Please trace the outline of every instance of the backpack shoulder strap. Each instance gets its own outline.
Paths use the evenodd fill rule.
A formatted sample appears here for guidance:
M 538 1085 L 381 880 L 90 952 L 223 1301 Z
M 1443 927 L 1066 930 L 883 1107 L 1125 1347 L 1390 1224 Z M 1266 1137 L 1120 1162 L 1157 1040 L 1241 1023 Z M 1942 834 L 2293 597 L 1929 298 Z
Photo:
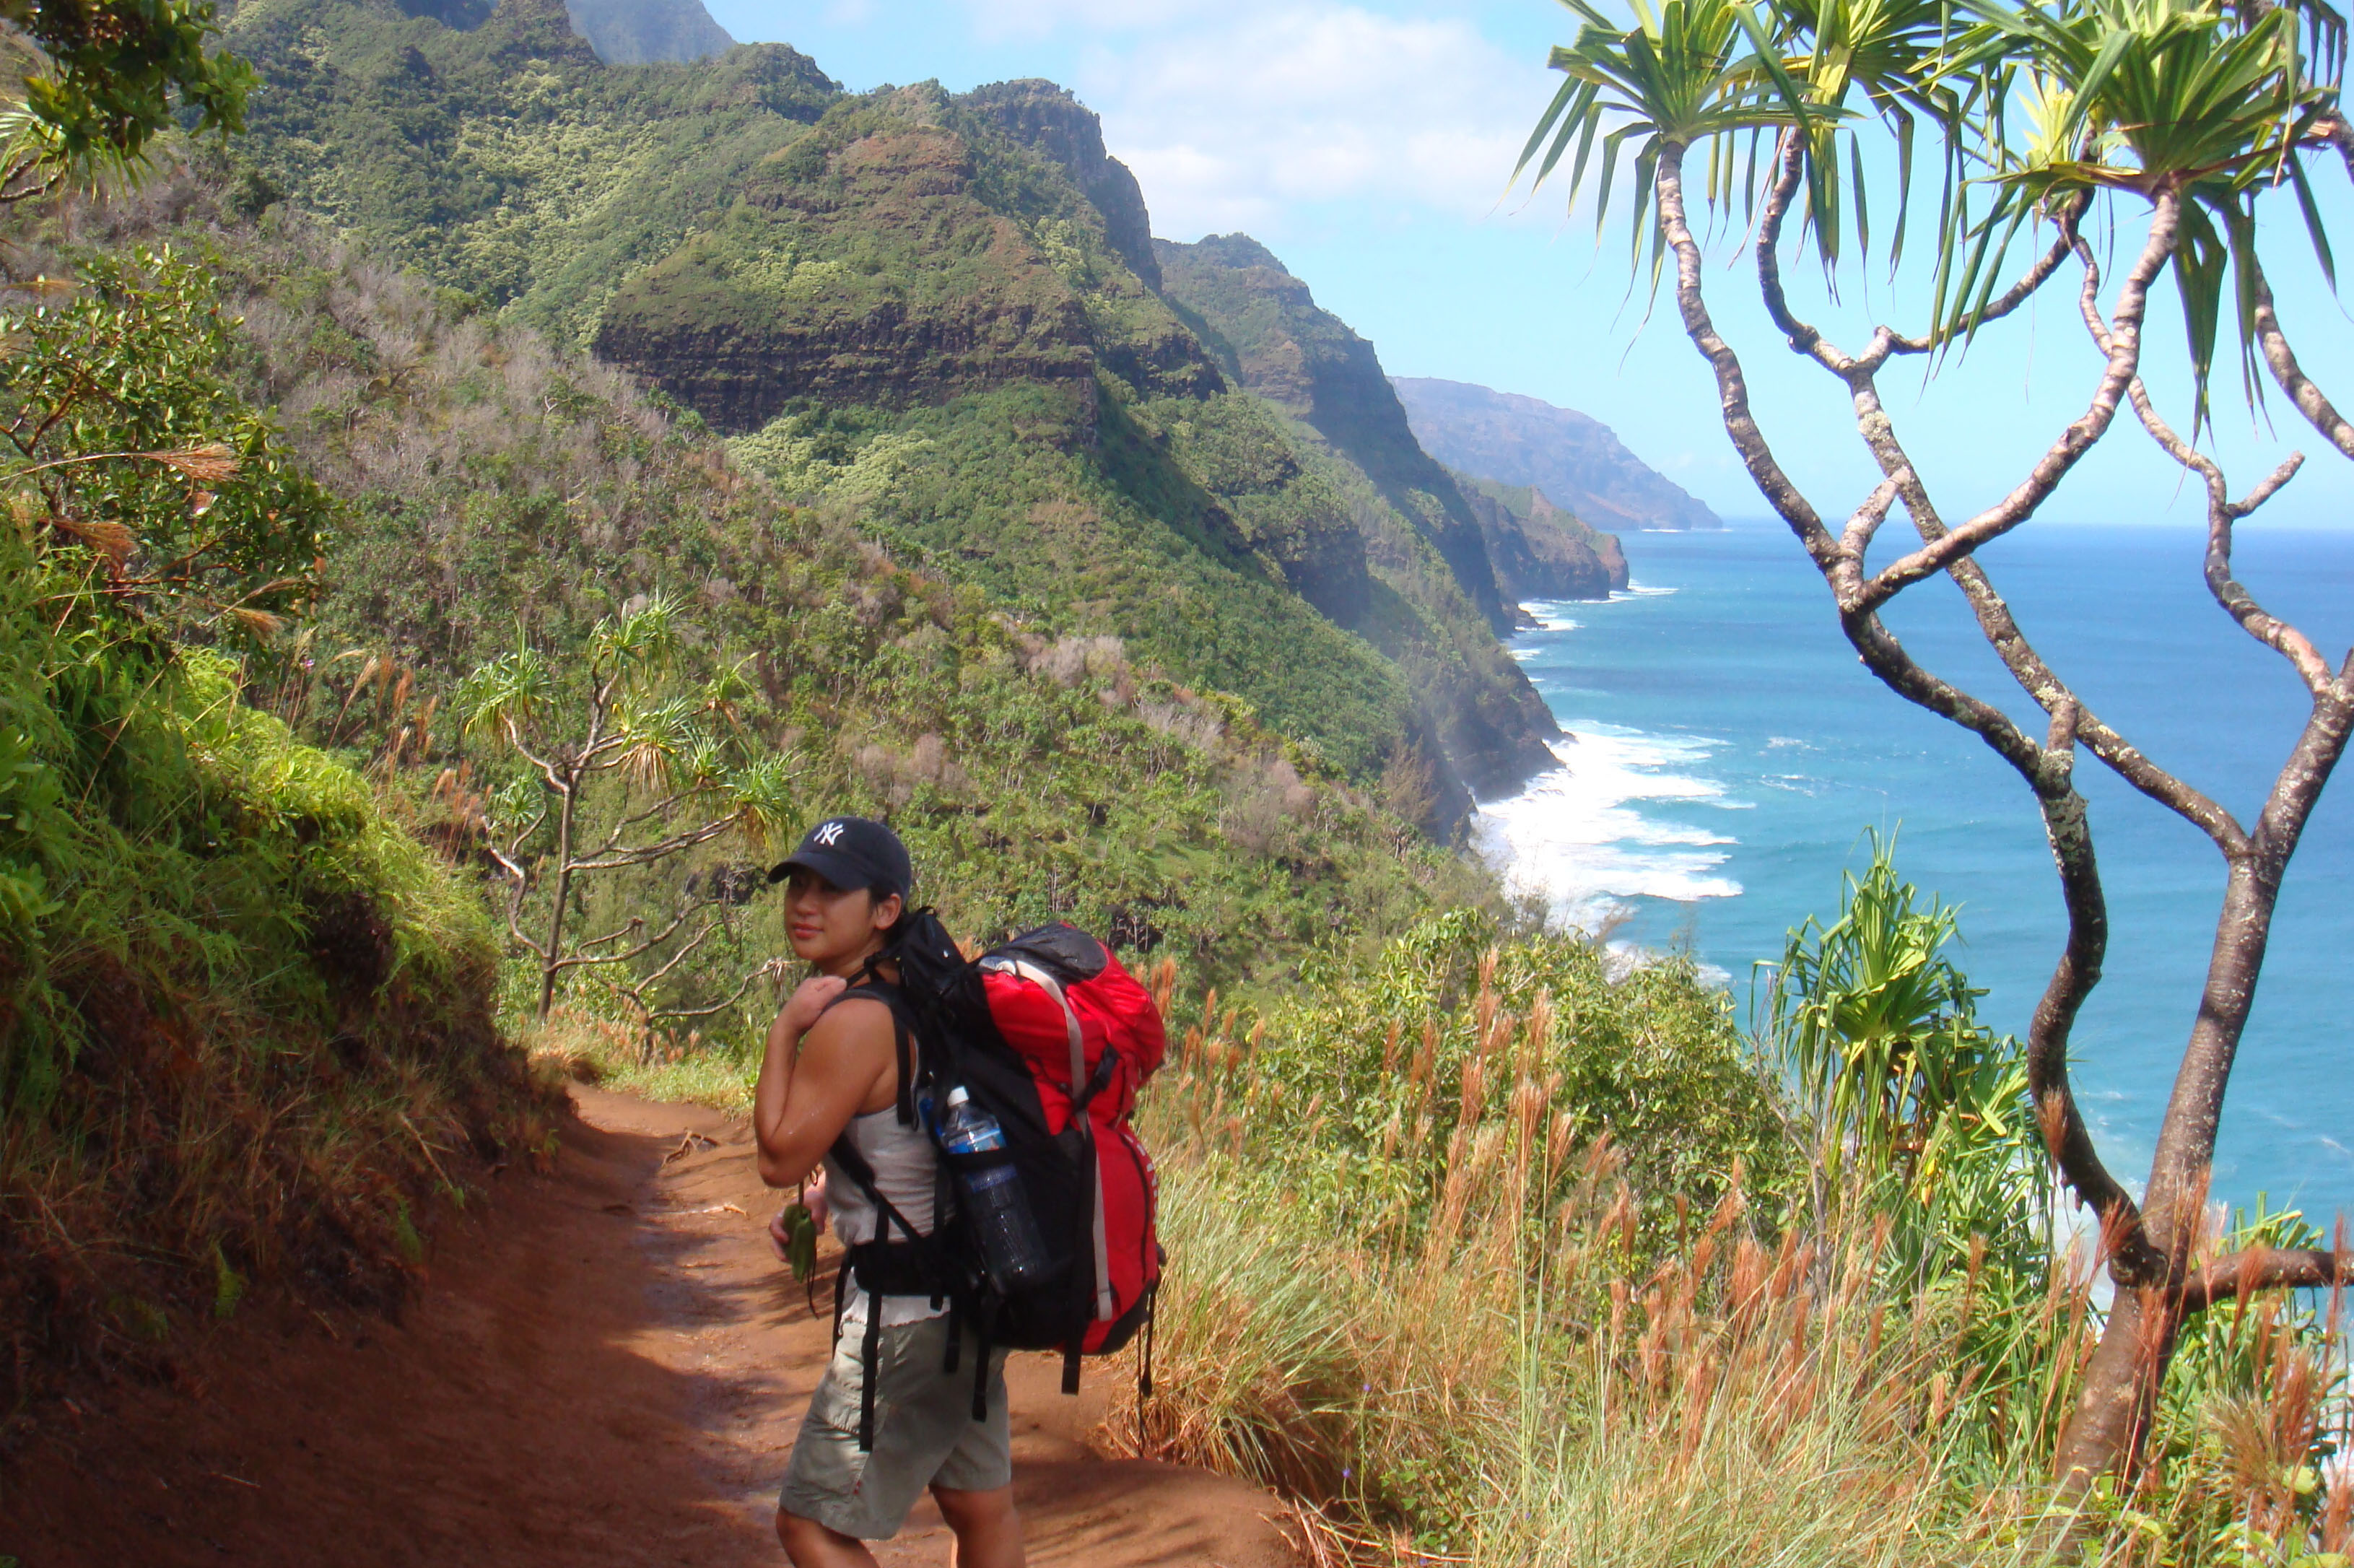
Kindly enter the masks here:
M 871 963 L 864 975 L 828 1003 L 825 1012 L 854 999 L 881 1002 L 892 1014 L 896 1075 L 895 1107 L 900 1126 L 916 1125 L 915 1099 L 917 1069 L 920 1066 L 913 1011 L 902 989 L 874 975 Z

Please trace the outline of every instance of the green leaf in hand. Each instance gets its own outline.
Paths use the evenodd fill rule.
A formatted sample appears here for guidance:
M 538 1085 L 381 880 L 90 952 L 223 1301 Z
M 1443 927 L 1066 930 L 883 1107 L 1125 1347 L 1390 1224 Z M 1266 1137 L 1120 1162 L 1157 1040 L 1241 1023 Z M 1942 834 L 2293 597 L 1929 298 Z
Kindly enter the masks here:
M 781 1216 L 781 1224 L 787 1238 L 787 1260 L 796 1281 L 808 1280 L 815 1270 L 818 1231 L 810 1211 L 804 1204 L 797 1202 L 787 1207 Z

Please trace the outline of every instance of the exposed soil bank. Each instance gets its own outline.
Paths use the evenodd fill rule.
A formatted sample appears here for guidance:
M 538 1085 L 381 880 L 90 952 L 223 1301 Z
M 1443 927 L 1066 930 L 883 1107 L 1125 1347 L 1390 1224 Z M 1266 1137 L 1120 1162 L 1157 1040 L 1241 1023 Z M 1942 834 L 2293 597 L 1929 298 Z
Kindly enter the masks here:
M 0 1469 L 0 1551 L 29 1568 L 139 1568 L 181 1563 L 313 1568 L 323 1564 L 579 1568 L 784 1563 L 770 1526 L 774 1489 L 831 1342 L 826 1289 L 816 1311 L 768 1251 L 761 1227 L 775 1201 L 753 1173 L 747 1129 L 717 1113 L 583 1090 L 552 1175 L 500 1174 L 491 1202 L 443 1221 L 418 1288 L 398 1325 L 361 1314 L 254 1308 L 184 1351 L 171 1386 L 119 1385 L 43 1408 L 33 1441 Z M 1101 1457 L 1088 1443 L 1111 1383 L 1134 1372 L 1127 1357 L 1089 1367 L 1094 1396 L 1065 1399 L 1045 1358 L 1020 1358 L 1012 1374 L 1017 1491 L 1034 1564 L 1282 1567 L 1296 1561 L 1271 1520 L 1282 1505 L 1250 1486 L 1183 1467 Z M 945 1563 L 949 1542 L 928 1500 L 879 1557 L 888 1564 Z

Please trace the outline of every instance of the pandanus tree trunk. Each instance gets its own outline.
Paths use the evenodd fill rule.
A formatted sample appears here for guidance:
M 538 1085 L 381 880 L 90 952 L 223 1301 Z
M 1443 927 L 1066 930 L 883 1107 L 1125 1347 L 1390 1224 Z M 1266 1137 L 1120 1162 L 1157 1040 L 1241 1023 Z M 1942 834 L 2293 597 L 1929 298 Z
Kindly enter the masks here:
M 2054 1457 L 2062 1493 L 2080 1496 L 2102 1474 L 2135 1474 L 2181 1327 L 2196 1312 L 2255 1290 L 2354 1280 L 2354 1255 L 2342 1251 L 2268 1249 L 2203 1258 L 2210 1177 L 2224 1097 L 2263 964 L 2284 872 L 2354 725 L 2354 653 L 2333 668 L 2296 629 L 2269 614 L 2232 574 L 2232 527 L 2296 474 L 2295 457 L 2243 498 L 2231 499 L 2219 467 L 2163 421 L 2139 379 L 2140 334 L 2151 284 L 2176 252 L 2182 216 L 2179 194 L 2157 190 L 2144 242 L 2106 313 L 2100 309 L 2101 272 L 2076 228 L 2084 204 L 2057 210 L 2058 238 L 2010 289 L 1946 329 L 1914 339 L 1882 326 L 1860 353 L 1843 352 L 1793 312 L 1782 288 L 1777 246 L 1804 172 L 1802 139 L 1787 133 L 1757 229 L 1755 260 L 1766 305 L 1791 349 L 1842 383 L 1861 440 L 1882 478 L 1835 533 L 1782 468 L 1754 418 L 1742 362 L 1715 327 L 1703 297 L 1702 253 L 1686 221 L 1682 143 L 1659 143 L 1654 211 L 1675 265 L 1676 296 L 1683 328 L 1715 376 L 1724 427 L 1755 486 L 1795 535 L 1829 588 L 1842 630 L 1866 666 L 1896 694 L 1975 734 L 2021 777 L 2041 810 L 2068 912 L 2069 936 L 2030 1026 L 2028 1075 L 2050 1151 L 2064 1181 L 2094 1215 L 2115 1295 Z M 2157 766 L 2095 715 L 2042 658 L 2016 622 L 1974 552 L 2028 521 L 2127 407 L 2165 452 L 2203 485 L 2208 506 L 2207 585 L 2221 609 L 2293 666 L 2312 698 L 2311 715 L 2251 830 L 2202 793 Z M 2100 978 L 2109 929 L 2092 831 L 2073 769 L 2085 750 L 2137 790 L 2205 832 L 2227 864 L 2227 885 L 2200 1003 L 2158 1136 L 2142 1203 L 2103 1164 L 2070 1086 L 2066 1054 L 2074 1019 Z M 1996 503 L 1956 524 L 1944 518 L 1878 394 L 1877 375 L 1894 357 L 1930 355 L 2024 304 L 2073 257 L 2084 270 L 2078 311 L 2103 363 L 2088 399 L 2020 482 Z M 2048 721 L 2042 737 L 1920 664 L 1880 620 L 1880 609 L 1914 584 L 1940 576 L 1957 587 L 1988 641 Z M 2251 257 L 2265 360 L 2300 410 L 2342 453 L 2354 458 L 2354 431 L 2296 369 Z M 1865 557 L 1882 524 L 1900 506 L 1914 525 L 1920 546 L 1873 571 Z

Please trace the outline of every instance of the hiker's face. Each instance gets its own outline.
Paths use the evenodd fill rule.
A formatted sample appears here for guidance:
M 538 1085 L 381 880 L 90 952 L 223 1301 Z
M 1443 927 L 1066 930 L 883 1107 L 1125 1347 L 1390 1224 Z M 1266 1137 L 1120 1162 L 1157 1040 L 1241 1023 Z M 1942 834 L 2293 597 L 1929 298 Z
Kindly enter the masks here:
M 868 889 L 842 890 L 808 869 L 795 867 L 786 885 L 786 905 L 789 938 L 796 956 L 824 969 L 854 963 L 873 951 L 899 915 L 903 901 L 896 894 L 878 899 Z

